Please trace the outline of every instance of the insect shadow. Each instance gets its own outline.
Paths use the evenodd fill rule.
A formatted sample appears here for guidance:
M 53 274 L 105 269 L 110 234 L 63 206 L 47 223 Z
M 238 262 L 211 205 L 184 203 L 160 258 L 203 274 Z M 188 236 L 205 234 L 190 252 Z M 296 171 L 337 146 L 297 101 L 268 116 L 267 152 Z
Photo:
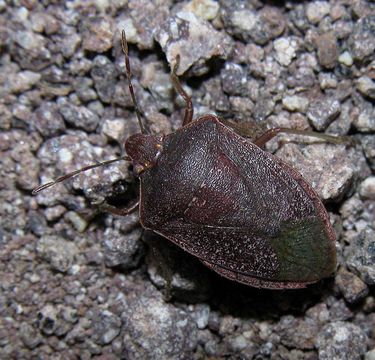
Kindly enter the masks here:
M 171 134 L 160 136 L 152 135 L 140 112 L 133 88 L 126 35 L 122 31 L 122 49 L 125 55 L 125 68 L 130 93 L 141 132 L 129 137 L 125 142 L 126 155 L 119 158 L 88 166 L 64 175 L 35 189 L 34 194 L 85 171 L 121 160 L 131 162 L 135 176 L 140 179 L 140 195 L 137 201 L 126 207 L 116 207 L 108 203 L 100 204 L 101 209 L 116 215 L 125 216 L 138 209 L 140 222 L 143 227 L 162 236 L 197 258 L 204 265 L 224 277 L 239 283 L 265 289 L 299 289 L 332 275 L 336 268 L 335 233 L 330 223 L 329 216 L 317 194 L 296 170 L 276 157 L 262 150 L 265 144 L 280 133 L 311 136 L 337 144 L 342 144 L 343 138 L 303 130 L 284 128 L 271 128 L 251 141 L 246 138 L 249 132 L 244 129 L 227 127 L 217 116 L 210 114 L 193 119 L 194 110 L 192 101 L 180 83 L 177 73 L 180 60 L 178 54 L 170 75 L 173 86 L 186 103 L 181 128 Z

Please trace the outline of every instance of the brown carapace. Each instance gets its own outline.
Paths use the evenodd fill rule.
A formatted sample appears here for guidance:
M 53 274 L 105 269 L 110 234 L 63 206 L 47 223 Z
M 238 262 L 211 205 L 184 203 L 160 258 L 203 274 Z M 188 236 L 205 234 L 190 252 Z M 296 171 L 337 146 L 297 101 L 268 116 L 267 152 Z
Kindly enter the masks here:
M 282 128 L 275 128 L 267 131 L 252 142 L 235 132 L 214 115 L 205 115 L 193 121 L 193 103 L 182 87 L 176 74 L 179 58 L 171 72 L 171 79 L 177 92 L 181 95 L 186 104 L 182 127 L 173 133 L 160 137 L 150 134 L 143 123 L 132 86 L 127 43 L 124 31 L 122 37 L 122 46 L 125 57 L 125 67 L 131 95 L 140 126 L 141 132 L 131 136 L 125 142 L 126 155 L 119 159 L 132 162 L 135 174 L 140 178 L 140 196 L 138 202 L 128 208 L 115 208 L 104 204 L 104 209 L 118 215 L 126 215 L 139 207 L 140 221 L 143 227 L 161 235 L 198 258 L 208 267 L 229 279 L 255 287 L 275 289 L 302 288 L 332 274 L 336 266 L 335 235 L 327 213 L 317 194 L 298 172 L 275 156 L 262 150 L 264 144 L 280 132 L 313 136 L 339 144 L 342 140 L 336 137 L 312 132 Z M 86 167 L 33 190 L 35 193 L 88 169 L 111 163 L 117 159 Z

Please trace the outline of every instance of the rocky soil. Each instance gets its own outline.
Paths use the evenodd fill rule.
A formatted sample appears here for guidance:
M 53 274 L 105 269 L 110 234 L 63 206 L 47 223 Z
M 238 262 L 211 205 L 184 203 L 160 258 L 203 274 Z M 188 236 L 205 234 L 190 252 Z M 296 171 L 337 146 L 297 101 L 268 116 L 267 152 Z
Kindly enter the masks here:
M 375 360 L 375 1 L 363 0 L 302 1 L 170 0 L 104 0 L 70 1 L 0 0 L 0 359 L 270 359 Z M 103 200 L 125 207 L 137 198 L 138 184 L 128 163 L 120 162 L 85 173 L 34 196 L 30 193 L 35 186 L 87 165 L 121 156 L 125 138 L 139 130 L 133 104 L 128 91 L 120 40 L 122 28 L 127 32 L 135 92 L 144 121 L 154 134 L 166 134 L 180 128 L 185 104 L 174 90 L 168 74 L 179 53 L 181 61 L 178 71 L 185 89 L 192 96 L 196 117 L 211 112 L 239 127 L 266 128 L 281 126 L 346 136 L 351 140 L 339 145 L 295 135 L 279 136 L 266 145 L 268 149 L 300 171 L 320 195 L 329 211 L 337 236 L 338 269 L 335 276 L 301 290 L 277 291 L 255 289 L 231 282 L 210 271 L 197 260 L 155 234 L 141 230 L 137 213 L 122 218 L 98 211 L 98 206 Z

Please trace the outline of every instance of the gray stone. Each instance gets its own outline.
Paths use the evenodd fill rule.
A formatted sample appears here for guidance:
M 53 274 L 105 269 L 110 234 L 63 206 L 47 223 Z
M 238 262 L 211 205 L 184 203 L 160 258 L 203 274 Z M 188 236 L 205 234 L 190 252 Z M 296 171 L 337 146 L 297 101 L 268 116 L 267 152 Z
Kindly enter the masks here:
M 173 102 L 171 101 L 173 92 L 173 86 L 171 81 L 169 72 L 167 72 L 160 66 L 161 64 L 157 62 L 150 62 L 152 63 L 145 64 L 142 68 L 142 77 L 141 82 L 142 86 L 148 89 L 151 93 L 156 103 L 157 109 L 162 110 L 166 110 L 169 112 L 173 112 Z M 184 88 L 186 89 L 186 85 Z
M 60 29 L 60 24 L 58 20 L 53 16 L 47 13 L 43 12 L 39 12 L 32 14 L 31 19 L 32 27 L 33 31 L 41 33 L 45 32 L 45 33 L 49 35 L 57 33 Z
M 354 119 L 353 124 L 357 129 L 360 132 L 371 132 L 375 131 L 375 109 L 371 107 L 367 107 L 364 109 L 362 109 L 358 116 Z
M 315 345 L 314 342 L 319 329 L 317 324 L 308 321 L 304 321 L 301 319 L 297 319 L 290 315 L 282 317 L 275 329 L 276 333 L 279 334 L 281 343 L 288 347 L 304 349 L 313 349 Z
M 118 118 L 114 119 L 108 119 L 104 120 L 103 126 L 102 129 L 103 134 L 111 140 L 114 140 L 121 144 L 123 143 L 125 139 L 126 129 L 125 120 L 121 118 Z
M 360 360 L 366 351 L 366 347 L 367 336 L 361 329 L 361 328 L 351 323 L 345 322 L 335 322 L 325 325 L 322 330 L 319 332 L 317 340 L 317 345 L 319 352 L 319 360 L 340 360 L 344 359 L 351 360 Z
M 375 81 L 369 77 L 367 76 L 361 76 L 357 81 L 357 89 L 364 95 L 372 99 L 375 99 Z
M 367 286 L 359 277 L 343 268 L 342 267 L 336 276 L 335 281 L 344 297 L 347 302 L 351 303 L 355 303 L 367 296 L 369 290 Z
M 282 103 L 285 109 L 286 109 L 290 111 L 294 111 L 305 112 L 307 109 L 309 105 L 309 101 L 307 97 L 296 95 L 292 95 L 290 96 L 286 96 L 282 99 Z
M 258 44 L 263 45 L 282 34 L 285 28 L 285 19 L 284 15 L 277 7 L 271 6 L 266 6 L 259 11 L 254 11 L 250 4 L 238 2 L 239 1 L 226 1 L 221 3 L 221 16 L 229 32 L 247 42 L 251 39 Z
M 329 32 L 319 36 L 316 41 L 317 43 L 317 51 L 319 62 L 322 67 L 331 69 L 335 67 L 337 62 L 338 56 L 338 48 L 337 41 L 336 37 L 333 32 Z
M 314 1 L 309 3 L 308 3 L 306 7 L 306 14 L 307 18 L 311 23 L 316 24 L 322 20 L 325 16 L 329 14 L 330 10 L 330 4 L 326 1 Z
M 100 119 L 99 119 L 98 115 L 93 112 L 86 107 L 82 106 L 77 106 L 65 100 L 61 99 L 59 102 L 59 110 L 65 121 L 74 127 L 84 129 L 88 131 L 94 131 L 97 127 L 99 123 Z
M 37 347 L 43 340 L 39 332 L 39 331 L 29 324 L 25 322 L 22 322 L 20 326 L 19 335 L 25 346 L 29 348 L 29 349 L 33 349 Z
M 364 152 L 364 153 L 369 164 L 373 171 L 374 169 L 375 171 L 375 136 L 373 135 L 365 135 L 360 138 Z
M 116 82 L 117 72 L 115 66 L 112 61 L 105 56 L 101 55 L 95 57 L 91 71 L 90 75 L 94 81 L 94 86 L 97 93 L 101 101 L 105 103 L 110 103 L 113 101 L 116 89 L 114 85 Z
M 37 109 L 34 112 L 31 119 L 32 127 L 37 130 L 45 137 L 50 137 L 57 136 L 65 130 L 65 124 L 63 119 L 56 104 L 51 102 L 43 102 L 41 106 Z
M 77 77 L 75 80 L 74 88 L 77 95 L 81 101 L 85 103 L 87 102 L 97 100 L 98 96 L 96 92 L 92 87 L 94 82 L 93 79 L 86 77 Z
M 200 304 L 202 305 L 197 305 L 193 314 L 196 320 L 197 326 L 199 329 L 203 329 L 207 327 L 210 313 L 210 306 L 207 304 Z
M 253 117 L 255 120 L 260 122 L 265 120 L 273 111 L 275 107 L 275 101 L 270 95 L 266 94 L 262 94 L 257 100 L 253 109 Z
M 193 13 L 185 12 L 179 12 L 176 16 L 166 21 L 160 29 L 156 32 L 155 37 L 160 44 L 166 56 L 169 63 L 173 67 L 176 62 L 176 55 L 180 55 L 180 63 L 177 72 L 180 75 L 193 66 L 201 68 L 200 74 L 204 73 L 208 71 L 204 66 L 205 61 L 215 56 L 225 58 L 231 49 L 231 44 L 228 38 L 225 34 L 214 29 L 210 23 L 196 17 Z
M 220 8 L 219 3 L 213 0 L 192 0 L 184 6 L 184 11 L 188 11 L 192 12 L 197 16 L 206 20 L 211 20 L 215 19 L 218 14 Z
M 359 163 L 358 155 L 353 148 L 349 149 L 342 145 L 318 144 L 305 146 L 301 148 L 297 144 L 287 143 L 277 152 L 277 156 L 287 162 L 302 174 L 304 178 L 308 181 L 323 199 L 336 199 L 342 197 L 351 187 L 358 174 L 359 170 L 357 166 Z
M 107 16 L 98 16 L 96 17 L 88 17 L 83 20 L 83 40 L 82 44 L 84 49 L 90 51 L 102 53 L 108 50 L 112 47 L 114 30 L 113 27 L 113 23 L 111 18 Z
M 118 266 L 124 269 L 128 269 L 135 268 L 138 264 L 144 252 L 143 244 L 141 241 L 141 229 L 136 229 L 126 234 L 120 232 L 111 228 L 107 228 L 104 233 L 104 240 L 103 244 L 104 248 L 104 257 L 106 265 L 110 267 L 114 267 Z
M 68 272 L 72 268 L 75 258 L 79 251 L 77 246 L 74 243 L 56 235 L 45 235 L 38 239 L 36 246 L 36 251 L 39 256 L 49 263 L 54 270 L 64 273 Z
M 142 292 L 142 296 L 133 296 L 127 299 L 124 307 L 123 318 L 124 327 L 126 331 L 123 338 L 125 350 L 124 355 L 128 360 L 139 359 L 150 359 L 161 360 L 168 359 L 170 360 L 178 358 L 182 353 L 185 358 L 192 358 L 192 352 L 195 348 L 197 344 L 197 337 L 195 321 L 191 319 L 188 313 L 165 302 L 155 290 L 148 289 Z
M 344 51 L 340 56 L 339 54 L 338 60 L 340 63 L 348 67 L 351 67 L 353 65 L 354 61 L 352 56 L 350 52 L 346 51 Z
M 7 79 L 7 86 L 10 92 L 14 93 L 18 93 L 23 92 L 32 88 L 33 86 L 39 82 L 41 78 L 41 74 L 32 71 L 26 70 L 22 71 L 15 74 L 8 74 Z
M 320 88 L 323 89 L 329 89 L 333 88 L 333 89 L 337 88 L 338 84 L 337 78 L 334 74 L 330 73 L 320 73 L 319 76 L 319 80 Z
M 375 29 L 375 15 L 369 15 L 358 20 L 355 25 L 354 29 L 348 41 L 350 50 L 354 58 L 354 59 L 363 61 L 366 58 L 373 56 L 375 49 L 375 35 L 374 37 Z
M 348 306 L 345 300 L 343 298 L 339 300 L 335 299 L 330 300 L 329 303 L 330 307 L 329 312 L 330 316 L 329 319 L 331 322 L 334 321 L 345 321 L 353 318 L 353 313 Z
M 276 52 L 275 57 L 278 62 L 282 65 L 285 66 L 289 66 L 294 58 L 295 58 L 298 47 L 298 44 L 295 38 L 291 37 L 285 38 L 287 37 L 283 37 L 275 40 L 274 41 L 274 48 Z
M 367 352 L 366 353 L 364 357 L 364 360 L 375 360 L 375 348 Z
M 170 8 L 171 4 L 168 0 L 162 0 L 157 2 L 153 2 L 148 0 L 129 0 L 126 4 L 129 11 L 125 13 L 127 15 L 118 25 L 118 34 L 123 29 L 130 29 L 132 32 L 130 39 L 132 43 L 136 43 L 140 49 L 150 49 L 154 48 L 154 39 L 155 33 L 165 21 L 169 19 L 171 16 Z
M 340 103 L 336 98 L 324 97 L 326 98 L 319 99 L 311 102 L 309 108 L 307 112 L 307 116 L 314 128 L 320 131 L 325 130 L 330 123 L 339 115 L 340 111 Z
M 359 193 L 362 198 L 365 199 L 375 200 L 375 176 L 371 176 L 367 178 L 360 184 L 359 189 Z
M 357 238 L 352 244 L 348 250 L 347 259 L 347 264 L 350 269 L 354 272 L 359 275 L 364 282 L 369 285 L 375 285 L 375 232 L 372 228 L 367 228 L 361 232 Z
M 118 316 L 107 310 L 102 311 L 102 312 L 95 314 L 92 320 L 92 329 L 93 331 L 92 338 L 95 343 L 99 345 L 105 345 L 111 343 L 119 334 L 121 329 L 122 321 Z
M 222 87 L 225 92 L 230 95 L 239 95 L 246 96 L 248 78 L 247 77 L 247 71 L 239 65 L 234 63 L 226 63 L 225 68 L 221 71 L 220 78 L 221 76 Z
M 88 223 L 81 215 L 76 212 L 72 211 L 68 211 L 65 215 L 65 218 L 72 223 L 73 227 L 79 232 L 84 232 L 88 225 Z

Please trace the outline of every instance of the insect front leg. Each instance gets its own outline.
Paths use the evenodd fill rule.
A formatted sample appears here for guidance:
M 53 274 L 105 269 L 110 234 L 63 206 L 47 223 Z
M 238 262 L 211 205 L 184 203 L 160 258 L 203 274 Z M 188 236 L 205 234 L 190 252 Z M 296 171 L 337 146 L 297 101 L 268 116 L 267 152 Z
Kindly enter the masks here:
M 130 214 L 136 210 L 139 206 L 139 198 L 136 202 L 128 207 L 122 208 L 118 208 L 109 204 L 105 202 L 99 205 L 98 206 L 99 210 L 103 211 L 104 212 L 108 212 L 114 215 L 121 216 L 125 216 Z

